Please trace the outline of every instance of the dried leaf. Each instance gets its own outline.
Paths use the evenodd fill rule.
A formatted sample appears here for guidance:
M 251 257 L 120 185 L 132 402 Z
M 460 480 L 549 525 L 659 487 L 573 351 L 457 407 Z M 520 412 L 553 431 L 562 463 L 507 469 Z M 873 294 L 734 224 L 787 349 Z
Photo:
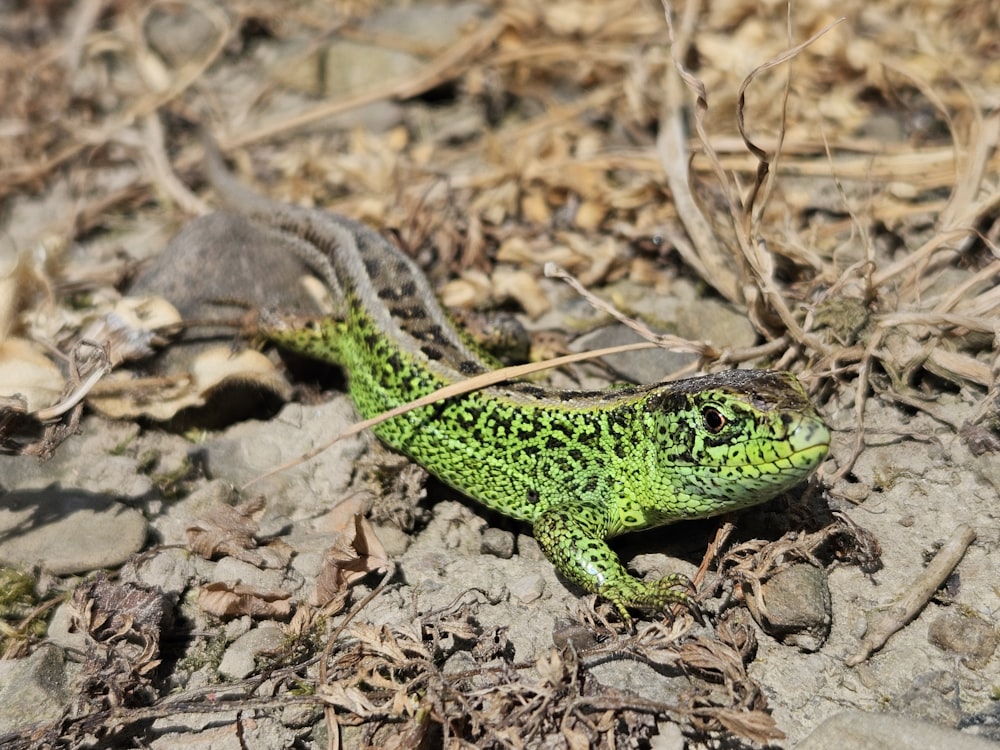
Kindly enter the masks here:
M 568 671 L 566 662 L 558 649 L 552 648 L 548 652 L 541 655 L 536 659 L 535 668 L 543 683 L 554 686 L 561 685 L 567 677 Z
M 783 739 L 785 735 L 777 726 L 773 716 L 763 711 L 757 710 L 717 709 L 711 713 L 726 729 L 740 736 L 763 745 L 769 744 L 773 740 Z
M 406 654 L 393 633 L 387 626 L 380 626 L 363 623 L 355 623 L 351 629 L 351 633 L 359 642 L 366 652 L 378 654 L 395 663 L 402 664 L 406 659 Z
M 71 602 L 71 627 L 86 634 L 89 646 L 84 667 L 84 684 L 80 694 L 107 696 L 110 702 L 120 704 L 142 693 L 146 701 L 151 684 L 148 675 L 160 665 L 159 646 L 162 630 L 169 624 L 170 614 L 166 598 L 161 591 L 132 582 L 110 581 L 103 573 L 94 580 L 80 585 L 74 590 Z
M 570 750 L 588 750 L 591 746 L 590 739 L 587 733 L 577 728 L 569 722 L 564 720 L 563 724 L 562 733 Z
M 200 587 L 198 597 L 198 605 L 205 612 L 223 619 L 230 619 L 245 615 L 258 619 L 284 619 L 290 616 L 292 611 L 291 594 L 283 590 L 263 590 L 237 583 L 213 582 Z
M 92 390 L 88 398 L 88 404 L 106 416 L 118 419 L 144 417 L 162 421 L 171 419 L 184 409 L 204 406 L 212 397 L 221 394 L 226 388 L 252 386 L 274 394 L 283 399 L 288 399 L 291 394 L 290 386 L 267 357 L 257 351 L 246 350 L 234 355 L 230 347 L 223 346 L 205 350 L 194 361 L 190 372 L 160 377 L 134 378 L 124 372 L 105 379 Z
M 36 411 L 57 402 L 65 386 L 65 380 L 59 368 L 45 355 L 40 347 L 30 341 L 19 338 L 11 338 L 0 342 L 0 397 L 12 397 L 19 393 L 25 400 L 28 411 Z
M 385 550 L 371 526 L 362 514 L 358 513 L 354 517 L 353 527 L 345 531 L 334 545 L 325 552 L 320 571 L 317 577 L 315 590 L 310 597 L 310 604 L 319 607 L 325 607 L 335 601 L 342 602 L 349 587 L 372 572 L 387 570 L 392 565 L 386 555 Z
M 535 273 L 503 266 L 496 269 L 493 277 L 496 297 L 501 300 L 511 298 L 517 301 L 531 319 L 536 319 L 549 310 L 550 304 L 539 284 Z
M 329 705 L 344 709 L 359 716 L 368 716 L 375 712 L 377 708 L 375 704 L 370 701 L 362 690 L 341 682 L 337 682 L 327 685 L 321 685 L 317 692 L 318 697 Z
M 111 311 L 88 325 L 80 334 L 80 338 L 92 341 L 107 349 L 110 362 L 115 367 L 123 362 L 147 358 L 154 353 L 153 347 L 166 343 L 165 336 L 180 328 L 182 321 L 180 314 L 170 303 L 159 297 L 125 298 L 119 301 Z
M 89 634 L 99 641 L 103 641 L 133 637 L 158 642 L 161 629 L 167 616 L 166 603 L 161 591 L 130 582 L 110 581 L 102 573 L 95 581 L 78 586 L 73 592 L 74 615 L 73 620 L 75 627 Z
M 214 508 L 203 518 L 197 520 L 187 528 L 188 546 L 193 553 L 210 560 L 228 556 L 244 561 L 260 568 L 283 568 L 289 561 L 293 550 L 281 540 L 273 540 L 263 547 L 259 546 L 256 536 L 265 506 L 264 497 L 254 497 L 236 506 L 220 505 Z
M 315 522 L 315 528 L 323 533 L 342 534 L 346 533 L 353 536 L 356 523 L 356 516 L 365 513 L 372 501 L 370 494 L 363 492 L 357 492 L 349 495 L 335 504 Z
M 683 644 L 680 653 L 683 663 L 688 666 L 703 672 L 716 673 L 725 678 L 744 674 L 743 663 L 735 649 L 718 641 L 703 637 L 695 637 Z

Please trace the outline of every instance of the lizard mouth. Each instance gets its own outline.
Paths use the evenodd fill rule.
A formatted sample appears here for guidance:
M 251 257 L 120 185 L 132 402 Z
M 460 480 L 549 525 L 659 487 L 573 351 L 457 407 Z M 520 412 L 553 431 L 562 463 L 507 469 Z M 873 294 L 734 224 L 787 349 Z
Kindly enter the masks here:
M 821 450 L 824 456 L 827 451 L 831 441 L 831 433 L 826 424 L 818 418 L 807 417 L 799 420 L 786 436 L 785 441 L 793 448 L 793 455 Z
M 775 455 L 761 457 L 757 462 L 747 461 L 743 466 L 750 468 L 776 467 L 775 475 L 796 472 L 801 473 L 803 478 L 819 466 L 828 453 L 831 437 L 830 430 L 820 418 L 802 417 L 794 424 L 782 440 L 776 440 L 775 443 L 783 443 L 792 450 L 782 451 L 775 451 Z
M 781 475 L 797 474 L 802 479 L 818 466 L 827 455 L 831 439 L 831 433 L 825 423 L 818 417 L 803 416 L 789 423 L 783 435 L 770 438 L 751 439 L 740 445 L 732 445 L 724 458 L 716 459 L 729 471 L 738 472 L 742 471 L 763 476 L 769 475 L 778 480 Z

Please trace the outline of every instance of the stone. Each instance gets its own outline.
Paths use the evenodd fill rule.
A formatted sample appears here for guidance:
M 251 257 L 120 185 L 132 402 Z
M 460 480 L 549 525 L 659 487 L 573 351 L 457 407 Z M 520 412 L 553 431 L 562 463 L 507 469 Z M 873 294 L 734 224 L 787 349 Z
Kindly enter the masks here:
M 0 735 L 55 720 L 62 712 L 65 705 L 75 698 L 74 691 L 67 689 L 64 656 L 62 649 L 51 645 L 43 645 L 26 658 L 0 661 Z
M 31 567 L 37 565 L 56 575 L 67 575 L 117 567 L 142 548 L 147 536 L 147 522 L 142 513 L 108 496 L 77 490 L 65 490 L 54 485 L 43 489 L 15 491 L 0 497 L 0 564 L 12 567 Z
M 794 564 L 783 569 L 762 584 L 760 594 L 763 601 L 758 602 L 751 591 L 747 590 L 747 605 L 752 615 L 764 631 L 789 645 L 793 645 L 806 652 L 817 651 L 823 644 L 829 635 L 832 622 L 832 605 L 827 574 L 825 570 L 808 564 Z
M 896 714 L 881 714 L 852 710 L 837 714 L 825 721 L 797 746 L 796 750 L 887 750 L 926 750 L 930 748 L 947 748 L 951 750 L 996 750 L 996 744 L 981 738 L 969 735 L 956 730 L 916 720 L 910 717 Z
M 242 679 L 253 673 L 255 669 L 256 658 L 260 655 L 266 655 L 278 651 L 287 638 L 279 627 L 264 624 L 245 633 L 238 638 L 229 646 L 224 654 L 219 666 L 220 674 L 233 679 Z

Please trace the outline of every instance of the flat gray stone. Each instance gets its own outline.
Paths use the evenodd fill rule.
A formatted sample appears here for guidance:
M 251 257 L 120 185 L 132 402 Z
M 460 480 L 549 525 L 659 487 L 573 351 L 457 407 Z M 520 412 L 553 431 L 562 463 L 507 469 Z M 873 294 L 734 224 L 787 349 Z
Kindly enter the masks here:
M 603 361 L 622 377 L 632 382 L 647 384 L 661 382 L 669 374 L 695 361 L 698 356 L 685 352 L 677 352 L 659 348 L 622 353 L 603 357 Z M 639 343 L 645 340 L 637 333 L 622 324 L 614 324 L 597 329 L 576 339 L 570 347 L 573 351 L 590 351 L 608 347 Z
M 248 491 L 267 497 L 267 512 L 263 523 L 276 515 L 286 517 L 286 523 L 322 515 L 345 494 L 367 441 L 364 436 L 356 436 L 334 443 L 319 456 L 260 478 L 266 473 L 286 464 L 298 461 L 305 453 L 320 445 L 324 445 L 360 418 L 346 394 L 329 402 L 308 406 L 295 403 L 287 404 L 273 420 L 241 422 L 213 437 L 202 446 L 209 471 L 213 477 L 239 487 L 253 481 Z
M 845 711 L 826 720 L 797 746 L 797 750 L 925 750 L 932 747 L 952 750 L 997 750 L 997 745 L 993 742 L 952 729 L 914 719 L 905 715 L 854 711 Z
M 219 665 L 220 674 L 235 679 L 242 679 L 254 673 L 256 666 L 256 659 L 258 655 L 272 655 L 281 649 L 286 639 L 284 632 L 278 627 L 264 625 L 249 631 L 238 638 L 228 647 Z
M 119 566 L 142 548 L 147 536 L 147 522 L 142 513 L 107 496 L 52 486 L 44 489 L 15 491 L 0 497 L 0 564 L 18 568 L 28 568 L 38 565 L 55 575 L 70 575 Z
M 265 715 L 249 717 L 234 711 L 218 710 L 214 712 L 194 713 L 173 713 L 169 717 L 158 719 L 152 724 L 152 732 L 158 735 L 149 743 L 151 750 L 243 750 L 247 748 L 287 748 L 297 746 L 298 731 L 282 726 L 278 719 Z
M 0 735 L 20 730 L 35 725 L 53 721 L 58 718 L 64 707 L 75 696 L 66 687 L 65 663 L 62 650 L 52 645 L 43 645 L 26 658 L 0 661 Z

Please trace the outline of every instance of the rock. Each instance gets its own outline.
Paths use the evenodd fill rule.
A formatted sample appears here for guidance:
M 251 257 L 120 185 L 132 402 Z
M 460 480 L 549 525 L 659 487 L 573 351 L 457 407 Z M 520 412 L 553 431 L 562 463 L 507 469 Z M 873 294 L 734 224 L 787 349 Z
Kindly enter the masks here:
M 310 726 L 314 723 L 321 717 L 323 712 L 321 707 L 301 704 L 289 705 L 282 709 L 281 716 L 281 722 L 284 726 L 292 728 L 305 728 Z
M 2 478 L 4 490 L 48 490 L 57 491 L 61 488 L 71 488 L 75 491 L 133 500 L 138 503 L 155 492 L 151 479 L 141 468 L 136 458 L 122 451 L 122 446 L 135 442 L 138 426 L 112 422 L 96 417 L 86 417 L 81 423 L 79 434 L 61 444 L 51 460 L 42 462 L 31 456 L 4 457 Z M 158 450 L 162 442 L 154 437 L 144 442 L 147 450 Z
M 41 565 L 48 571 L 57 575 L 66 575 L 119 566 L 143 547 L 147 534 L 147 522 L 142 513 L 107 496 L 76 490 L 65 490 L 52 486 L 44 489 L 14 491 L 0 498 L 0 564 L 15 567 Z
M 427 55 L 418 55 L 382 44 L 334 37 L 325 48 L 315 50 L 313 55 L 303 55 L 303 45 L 299 43 L 289 46 L 282 58 L 275 63 L 271 72 L 276 79 L 293 88 L 318 96 L 341 98 L 382 86 L 385 82 L 417 75 L 426 64 Z M 360 24 L 362 34 L 377 38 L 381 33 L 393 37 L 419 39 L 421 48 L 436 55 L 477 24 L 484 11 L 478 3 L 469 2 L 421 3 L 412 6 L 386 7 Z
M 504 559 L 509 559 L 513 556 L 515 548 L 515 538 L 513 533 L 498 528 L 488 527 L 483 532 L 481 543 L 481 550 L 482 554 L 495 556 Z
M 209 54 L 222 30 L 215 27 L 202 11 L 192 5 L 159 5 L 150 7 L 145 24 L 145 32 L 150 48 L 159 54 L 172 67 L 179 68 L 193 60 L 200 60 Z
M 940 649 L 957 654 L 977 663 L 985 663 L 997 649 L 998 637 L 992 625 L 973 612 L 959 610 L 949 610 L 931 622 L 928 632 L 928 640 Z
M 627 281 L 619 282 L 608 287 L 603 294 L 612 299 L 621 299 L 622 309 L 647 324 L 654 333 L 671 333 L 692 341 L 705 341 L 718 347 L 735 349 L 750 346 L 756 341 L 756 333 L 746 317 L 721 301 L 701 296 L 693 285 L 677 280 L 672 286 L 670 295 L 651 295 L 647 287 Z M 673 372 L 696 361 L 698 357 L 694 353 L 672 351 L 665 349 L 647 349 L 602 358 L 615 370 L 630 382 L 646 384 L 657 383 Z M 623 324 L 614 324 L 597 329 L 576 339 L 570 348 L 574 351 L 583 351 L 643 341 L 641 336 Z
M 28 657 L 21 659 L 0 661 L 0 734 L 12 732 L 35 725 L 53 721 L 62 713 L 64 706 L 76 697 L 74 691 L 67 689 L 64 656 L 62 649 L 49 645 L 42 645 Z
M 318 445 L 325 443 L 359 419 L 348 397 L 343 396 L 315 406 L 288 404 L 274 420 L 241 422 L 206 442 L 204 448 L 208 469 L 213 476 L 239 487 L 282 465 L 293 462 Z M 366 442 L 362 435 L 336 442 L 323 452 L 321 458 L 293 466 L 254 482 L 248 491 L 267 497 L 267 515 L 282 515 L 293 521 L 320 516 L 344 496 Z
M 832 606 L 827 574 L 825 570 L 805 563 L 785 567 L 761 586 L 760 602 L 748 586 L 745 591 L 748 608 L 754 618 L 764 631 L 789 645 L 793 645 L 805 652 L 817 651 L 829 636 L 832 619 Z
M 75 612 L 74 608 L 70 602 L 64 600 L 55 610 L 49 621 L 46 635 L 48 642 L 66 651 L 84 653 L 87 647 L 87 636 L 76 627 L 73 618 Z
M 124 581 L 132 581 L 157 588 L 165 594 L 172 595 L 176 601 L 196 580 L 198 572 L 195 559 L 190 553 L 183 549 L 164 547 L 155 552 L 144 555 L 122 570 L 120 578 Z
M 156 259 L 143 270 L 129 290 L 133 296 L 156 295 L 169 300 L 185 318 L 223 319 L 244 314 L 246 307 L 218 304 L 217 300 L 238 300 L 243 304 L 263 308 L 277 308 L 285 312 L 318 313 L 319 308 L 302 287 L 301 278 L 309 270 L 293 249 L 273 233 L 269 233 L 240 215 L 220 211 L 191 220 L 172 238 Z M 198 341 L 211 333 L 230 335 L 234 334 L 232 327 L 208 328 L 200 325 L 189 337 Z M 175 346 L 167 354 L 172 356 Z
M 895 714 L 868 713 L 854 710 L 842 712 L 826 720 L 798 745 L 796 750 L 903 750 L 926 750 L 931 747 L 952 750 L 996 750 L 996 745 L 989 741 L 954 730 Z
M 260 654 L 265 656 L 278 652 L 287 638 L 279 627 L 268 625 L 263 626 L 250 630 L 235 640 L 226 650 L 218 668 L 221 675 L 234 679 L 243 679 L 254 672 L 256 659 Z
M 683 352 L 676 352 L 661 348 L 647 349 L 606 356 L 601 359 L 623 378 L 630 382 L 645 384 L 660 382 L 669 374 L 697 360 L 697 355 Z M 597 329 L 576 339 L 571 346 L 572 351 L 586 351 L 641 342 L 645 340 L 631 329 L 623 325 L 617 324 Z
M 890 707 L 896 712 L 941 726 L 956 727 L 961 719 L 960 696 L 960 684 L 954 673 L 946 670 L 937 670 L 917 675 L 913 679 L 909 688 L 891 700 Z
M 628 659 L 614 659 L 595 665 L 590 669 L 593 678 L 603 686 L 636 695 L 653 702 L 666 703 L 679 702 L 688 687 L 686 679 L 682 676 L 662 673 L 648 664 Z
M 156 720 L 152 725 L 153 733 L 164 732 L 148 745 L 154 750 L 238 750 L 249 748 L 285 748 L 297 746 L 297 732 L 282 725 L 279 720 L 265 715 L 248 716 L 247 713 L 221 709 L 212 712 L 183 714 L 175 713 L 166 718 Z

